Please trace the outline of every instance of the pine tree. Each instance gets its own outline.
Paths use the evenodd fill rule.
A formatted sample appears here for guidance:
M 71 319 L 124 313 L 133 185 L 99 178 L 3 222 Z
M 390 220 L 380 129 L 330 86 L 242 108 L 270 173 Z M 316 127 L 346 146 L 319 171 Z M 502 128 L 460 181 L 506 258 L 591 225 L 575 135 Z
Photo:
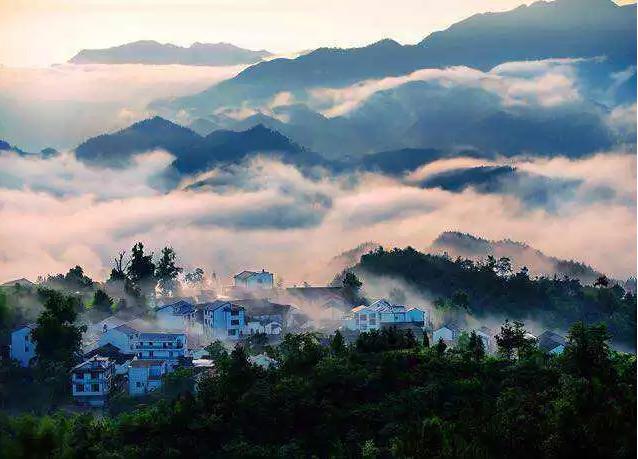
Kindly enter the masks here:
M 177 267 L 175 263 L 176 258 L 176 254 L 173 248 L 169 247 L 162 248 L 162 255 L 156 267 L 155 274 L 161 292 L 165 295 L 175 292 L 177 285 L 177 278 L 182 269 L 181 267 Z

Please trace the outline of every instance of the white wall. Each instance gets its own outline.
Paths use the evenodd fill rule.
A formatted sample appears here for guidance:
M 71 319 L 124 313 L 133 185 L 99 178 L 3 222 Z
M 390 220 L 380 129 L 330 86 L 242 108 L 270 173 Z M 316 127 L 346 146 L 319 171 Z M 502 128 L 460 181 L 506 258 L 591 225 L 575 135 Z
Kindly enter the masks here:
M 10 357 L 15 360 L 17 360 L 22 367 L 28 367 L 31 359 L 35 357 L 35 345 L 31 338 L 31 329 L 28 327 L 24 327 L 14 331 L 11 335 L 11 344 Z

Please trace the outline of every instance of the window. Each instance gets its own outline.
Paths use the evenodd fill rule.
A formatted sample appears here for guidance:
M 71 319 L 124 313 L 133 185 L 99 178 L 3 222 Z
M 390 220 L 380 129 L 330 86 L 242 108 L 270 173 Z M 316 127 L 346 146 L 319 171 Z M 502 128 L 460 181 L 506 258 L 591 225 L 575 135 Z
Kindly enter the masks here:
M 153 346 L 153 342 L 148 342 L 149 347 L 150 346 Z
M 235 329 L 232 329 L 228 330 L 228 335 L 236 335 L 237 330 Z
M 234 326 L 239 325 L 239 320 L 237 319 L 233 319 L 235 320 L 231 320 L 231 325 Z
M 99 377 L 99 373 L 97 372 L 91 372 L 90 375 L 91 379 L 98 379 Z
M 141 382 L 137 381 L 139 382 L 136 382 L 136 387 L 139 388 L 141 387 Z
M 376 318 L 371 316 L 369 322 L 370 325 L 376 325 Z
M 76 392 L 84 392 L 84 385 L 82 384 L 76 384 L 75 386 Z
M 365 314 L 360 314 L 359 317 L 361 321 L 366 321 L 367 319 L 367 315 Z
M 149 351 L 149 357 L 153 357 L 154 356 L 154 352 L 153 351 Z
M 169 357 L 173 357 L 173 352 L 171 351 L 169 351 L 168 355 L 169 353 Z
M 99 384 L 92 384 L 91 387 L 92 392 L 99 392 L 100 388 L 99 390 Z
M 231 310 L 231 316 L 235 316 L 239 315 L 239 311 L 237 310 Z

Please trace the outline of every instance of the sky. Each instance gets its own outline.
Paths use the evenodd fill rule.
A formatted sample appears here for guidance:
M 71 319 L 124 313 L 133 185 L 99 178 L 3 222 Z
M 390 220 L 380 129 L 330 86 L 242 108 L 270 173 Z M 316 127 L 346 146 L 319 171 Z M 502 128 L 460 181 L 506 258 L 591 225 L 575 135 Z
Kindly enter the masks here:
M 276 53 L 287 53 L 324 46 L 348 47 L 365 45 L 383 38 L 392 38 L 403 43 L 416 43 L 431 32 L 442 29 L 475 13 L 507 10 L 531 1 L 510 0 L 382 0 L 99 0 L 0 0 L 0 66 L 45 66 L 66 61 L 81 49 L 107 47 L 143 39 L 150 39 L 186 46 L 194 42 L 227 42 L 253 49 L 267 49 Z M 616 3 L 630 3 L 634 0 L 620 0 Z

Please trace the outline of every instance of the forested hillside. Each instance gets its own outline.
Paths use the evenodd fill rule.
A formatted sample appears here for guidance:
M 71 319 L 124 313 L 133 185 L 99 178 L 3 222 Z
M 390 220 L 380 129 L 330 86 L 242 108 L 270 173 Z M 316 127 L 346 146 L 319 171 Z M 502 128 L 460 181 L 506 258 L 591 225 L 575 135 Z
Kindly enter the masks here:
M 281 361 L 279 368 L 263 370 L 249 364 L 244 349 L 238 346 L 230 355 L 222 352 L 216 356 L 217 372 L 200 380 L 195 394 L 191 385 L 179 383 L 189 380 L 187 371 L 174 375 L 165 385 L 163 400 L 117 417 L 94 418 L 90 415 L 23 416 L 15 418 L 0 417 L 0 457 L 34 457 L 364 457 L 503 458 L 574 457 L 635 458 L 636 440 L 635 356 L 610 351 L 604 327 L 587 327 L 577 323 L 571 331 L 566 352 L 560 357 L 546 357 L 501 330 L 502 355 L 515 351 L 519 359 L 485 356 L 478 338 L 449 351 L 441 343 L 430 348 L 397 331 L 363 333 L 355 344 L 348 347 L 337 333 L 326 347 L 313 334 L 287 335 L 282 344 L 268 352 Z
M 354 272 L 389 277 L 405 281 L 408 285 L 432 297 L 438 307 L 468 312 L 479 317 L 504 316 L 513 319 L 533 319 L 552 329 L 567 329 L 571 323 L 581 320 L 587 323 L 603 322 L 607 324 L 615 343 L 624 344 L 635 348 L 636 311 L 636 296 L 603 277 L 593 286 L 583 285 L 577 280 L 566 277 L 531 277 L 525 267 L 517 272 L 512 272 L 512 259 L 488 257 L 483 263 L 460 258 L 454 260 L 444 256 L 428 255 L 409 248 L 386 251 L 382 248 L 362 256 L 359 264 L 354 268 Z

